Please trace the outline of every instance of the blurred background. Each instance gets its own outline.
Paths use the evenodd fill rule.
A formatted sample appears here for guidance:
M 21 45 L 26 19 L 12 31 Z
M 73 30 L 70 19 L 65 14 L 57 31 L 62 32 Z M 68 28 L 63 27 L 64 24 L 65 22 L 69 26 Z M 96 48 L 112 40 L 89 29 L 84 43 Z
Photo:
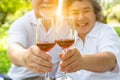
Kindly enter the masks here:
M 7 46 L 8 34 L 8 30 L 10 26 L 12 23 L 13 22 L 21 16 L 25 14 L 25 12 L 26 12 L 32 9 L 31 4 L 30 6 L 29 0 L 0 0 L 0 74 L 6 74 L 11 65 L 11 63 L 8 57 L 7 56 Z M 118 35 L 120 36 L 120 0 L 99 0 L 101 3 L 103 9 L 104 19 L 104 23 L 108 24 L 115 29 Z

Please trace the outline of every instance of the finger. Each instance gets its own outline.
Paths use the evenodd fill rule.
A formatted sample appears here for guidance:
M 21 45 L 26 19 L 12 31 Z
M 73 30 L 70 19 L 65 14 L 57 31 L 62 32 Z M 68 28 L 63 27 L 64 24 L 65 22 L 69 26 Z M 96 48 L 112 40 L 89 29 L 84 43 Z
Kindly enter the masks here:
M 69 65 L 75 61 L 76 61 L 75 55 L 72 56 L 68 59 L 67 60 L 62 62 L 61 64 L 60 62 L 60 67 L 64 67 L 63 68 Z
M 64 68 L 67 72 L 68 71 L 72 69 L 77 67 L 78 65 L 78 63 L 75 59 L 75 61 L 71 63 L 71 64 Z
M 63 55 L 62 60 L 64 61 L 68 59 L 72 56 L 74 55 L 74 51 L 75 50 L 71 49 L 69 50 Z
M 76 61 L 73 63 L 72 63 L 66 68 L 67 72 L 74 72 L 80 70 L 82 65 L 81 62 L 82 64 L 81 57 L 81 56 L 78 50 L 77 49 L 75 53 L 76 55 L 75 54 Z
M 32 46 L 30 49 L 31 52 L 37 56 L 38 56 L 42 58 L 47 60 L 51 60 L 52 59 L 50 55 L 45 52 L 41 51 L 37 46 Z
M 32 58 L 30 55 L 30 53 L 26 53 L 26 54 L 23 59 L 24 59 L 24 65 L 27 66 L 31 65 L 32 63 L 31 57 Z
M 68 72 L 66 73 L 70 73 L 75 72 L 81 70 L 78 68 L 80 67 L 76 65 L 76 66 L 66 71 Z
M 76 60 L 72 60 L 74 61 L 69 64 L 63 67 L 61 67 L 61 71 L 67 71 L 71 69 L 72 68 L 76 67 L 76 63 L 77 65 Z
M 32 58 L 31 61 L 37 64 L 38 64 L 48 67 L 53 67 L 53 63 L 52 62 L 39 57 L 35 55 L 32 55 L 31 58 Z
M 37 70 L 34 68 L 32 67 L 27 68 L 31 71 L 38 73 L 45 73 L 45 71 L 41 70 Z
M 59 53 L 59 57 L 62 58 L 63 57 L 63 53 Z
M 28 60 L 27 58 L 26 63 L 26 67 L 29 68 L 36 68 L 34 69 L 39 70 L 40 67 L 40 70 L 44 71 L 43 70 L 51 71 L 53 68 L 53 64 L 48 66 L 42 65 L 43 64 L 39 64 L 35 63 L 38 61 L 34 62 L 30 59 Z M 52 62 L 51 61 L 51 63 L 52 63 Z M 37 69 L 37 67 L 38 67 L 38 68 Z
M 67 70 L 68 73 L 75 72 L 81 70 L 81 66 L 80 66 L 78 61 L 77 60 L 75 64 L 72 65 L 76 65 L 74 67 L 70 66 L 72 67 Z
M 31 69 L 35 71 L 35 72 L 39 71 L 38 72 L 42 71 L 40 72 L 51 72 L 53 69 L 53 67 L 48 67 L 34 63 L 30 63 L 32 64 L 29 64 L 28 69 Z
M 52 58 L 50 54 L 42 51 L 39 51 L 38 56 L 44 59 L 50 61 L 48 60 L 52 60 Z

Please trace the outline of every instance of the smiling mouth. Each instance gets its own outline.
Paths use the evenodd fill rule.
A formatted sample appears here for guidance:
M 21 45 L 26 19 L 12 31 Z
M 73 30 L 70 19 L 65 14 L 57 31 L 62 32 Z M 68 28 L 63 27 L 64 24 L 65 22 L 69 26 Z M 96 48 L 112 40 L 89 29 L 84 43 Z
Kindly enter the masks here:
M 85 27 L 89 24 L 87 23 L 78 23 L 77 26 L 80 27 Z
M 43 4 L 42 3 L 41 8 L 45 8 L 52 9 L 54 6 L 51 4 Z

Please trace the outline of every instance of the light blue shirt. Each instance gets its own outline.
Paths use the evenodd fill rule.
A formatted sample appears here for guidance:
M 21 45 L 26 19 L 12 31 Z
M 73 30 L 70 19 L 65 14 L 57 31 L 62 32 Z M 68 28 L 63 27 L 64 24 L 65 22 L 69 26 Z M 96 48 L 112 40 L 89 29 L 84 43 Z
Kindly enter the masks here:
M 34 11 L 30 11 L 32 12 L 29 12 L 22 17 L 15 21 L 12 25 L 9 30 L 9 38 L 8 43 L 18 43 L 27 49 L 28 48 L 33 45 L 35 45 L 35 41 L 36 37 L 35 39 L 36 33 L 37 19 L 35 15 Z M 9 71 L 8 73 L 9 77 L 10 77 L 14 80 L 20 80 L 24 79 L 28 77 L 37 76 L 44 76 L 44 74 L 41 74 L 35 73 L 31 71 L 30 71 L 25 67 L 19 66 L 15 66 L 17 65 L 12 64 L 12 66 Z M 53 78 L 55 77 L 55 73 L 57 69 L 59 61 L 58 53 L 62 51 L 62 49 L 58 46 L 57 45 L 50 51 L 50 55 L 52 56 L 52 61 L 54 64 L 54 71 L 50 73 L 50 77 Z M 46 37 L 50 37 L 48 36 L 47 36 L 47 32 L 45 32 L 44 28 L 40 28 L 42 29 L 41 31 L 45 34 L 46 34 L 45 38 Z M 18 56 L 19 58 L 19 55 Z
M 94 27 L 91 31 L 92 32 L 89 32 L 85 38 L 85 42 L 83 44 L 83 42 L 77 35 L 76 37 L 76 41 L 74 45 L 74 47 L 75 47 L 79 50 L 81 54 L 95 54 L 99 52 L 104 52 L 106 51 L 111 52 L 115 55 L 116 59 L 117 62 L 116 67 L 113 71 L 109 71 L 102 73 L 98 73 L 85 70 L 81 70 L 73 73 L 68 73 L 66 74 L 73 78 L 73 80 L 120 80 L 120 47 L 119 38 L 114 30 L 110 27 L 108 25 L 97 22 L 96 23 Z M 63 73 L 59 71 L 59 68 L 58 71 L 56 75 L 56 77 L 60 77 L 62 74 Z

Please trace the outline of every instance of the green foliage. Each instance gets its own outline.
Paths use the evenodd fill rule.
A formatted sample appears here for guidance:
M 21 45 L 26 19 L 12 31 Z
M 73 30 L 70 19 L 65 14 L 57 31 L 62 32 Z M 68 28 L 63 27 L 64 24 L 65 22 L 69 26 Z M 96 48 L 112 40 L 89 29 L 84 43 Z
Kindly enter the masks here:
M 118 27 L 114 27 L 114 28 L 116 31 L 119 37 L 120 37 L 120 26 Z
M 111 8 L 114 8 L 112 9 L 110 14 L 108 16 L 109 19 L 112 20 L 116 20 L 116 22 L 120 22 L 120 4 L 117 4 Z
M 24 12 L 27 8 L 27 10 L 30 9 L 31 9 L 31 7 L 29 1 L 30 0 L 10 0 L 12 1 L 8 0 L 0 0 L 0 26 L 5 23 L 6 19 L 8 16 L 8 15 L 12 14 L 12 15 L 17 11 L 23 9 L 24 9 Z
M 10 68 L 11 63 L 7 56 L 7 54 L 6 50 L 0 50 L 0 73 L 5 74 L 7 73 L 9 68 Z
M 0 2 L 1 6 L 0 4 L 1 10 L 1 11 L 7 13 L 7 12 L 12 13 L 18 8 L 20 8 L 19 4 L 20 5 L 22 5 L 23 1 L 24 0 L 17 0 L 19 1 L 15 0 L 10 1 L 8 0 L 1 0 Z
M 8 36 L 7 31 L 8 33 L 8 27 L 4 26 L 3 25 L 0 29 L 0 73 L 5 74 L 7 73 L 9 68 L 11 64 L 10 60 L 8 59 L 7 52 L 7 40 Z
M 0 74 L 6 74 L 8 71 L 11 65 L 11 63 L 7 55 L 7 46 L 8 48 L 7 44 L 8 34 L 8 30 L 12 22 L 16 20 L 17 18 L 21 16 L 26 12 L 31 9 L 31 6 L 29 2 L 31 0 L 10 0 L 12 1 L 8 0 L 0 0 Z
M 119 11 L 120 4 L 120 0 L 110 0 L 109 2 L 106 0 L 102 1 L 104 0 L 101 0 L 102 4 L 101 2 L 103 8 L 104 22 L 107 23 L 111 21 L 113 21 L 113 19 L 118 22 L 120 22 L 120 14 L 119 16 L 120 9 Z

